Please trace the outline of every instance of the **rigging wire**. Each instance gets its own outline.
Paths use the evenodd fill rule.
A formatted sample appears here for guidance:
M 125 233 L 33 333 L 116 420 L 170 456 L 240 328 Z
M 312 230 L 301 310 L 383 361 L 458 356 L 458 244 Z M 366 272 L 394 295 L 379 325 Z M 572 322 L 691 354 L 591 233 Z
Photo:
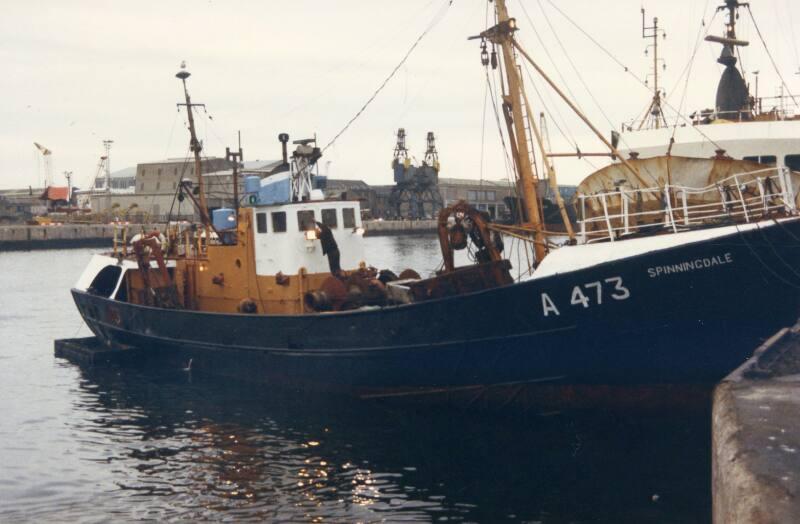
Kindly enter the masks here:
M 581 83 L 607 122 L 613 129 L 617 126 L 614 123 L 608 116 L 596 98 L 573 61 L 563 44 L 552 24 L 548 15 L 544 9 L 541 0 L 536 0 L 544 17 L 546 22 L 551 30 L 563 53 Z M 576 106 L 582 111 L 584 110 L 576 103 Z M 577 98 L 573 95 L 571 95 L 574 100 Z M 523 5 L 521 1 L 519 5 Z
M 498 134 L 501 144 L 501 149 L 503 152 L 504 165 L 509 184 L 514 188 L 515 196 L 519 197 L 516 183 L 511 180 L 516 178 L 516 167 L 510 159 L 507 146 L 505 140 L 501 121 L 497 104 L 496 87 L 493 87 L 491 83 L 491 76 L 486 70 L 486 77 L 488 88 L 490 92 L 492 101 L 492 107 L 494 112 L 496 125 L 498 130 Z
M 575 135 L 569 127 L 568 122 L 559 109 L 558 104 L 553 103 L 547 91 L 544 92 L 548 94 L 549 103 L 546 102 L 541 92 L 539 91 L 526 63 L 521 61 L 529 80 L 535 91 L 543 107 L 555 125 L 564 140 L 571 143 L 577 152 L 579 148 Z M 556 71 L 561 81 L 573 100 L 576 100 L 576 105 L 582 112 L 583 110 L 577 102 L 577 98 L 571 90 L 568 83 L 565 79 L 558 67 L 556 62 L 550 54 L 548 49 L 532 21 L 524 6 L 521 2 L 520 5 L 545 53 Z M 596 170 L 597 168 L 594 164 L 585 157 L 580 158 L 585 161 L 592 168 Z M 558 117 L 557 120 L 550 110 L 549 107 L 553 107 Z M 551 31 L 556 34 L 554 28 L 548 21 Z M 562 51 L 567 55 L 563 45 L 561 45 Z M 567 129 L 566 134 L 562 128 L 562 126 Z M 558 119 L 562 120 L 560 125 Z M 540 3 L 540 9 L 543 10 Z M 560 39 L 558 44 L 561 44 Z M 574 63 L 572 68 L 575 68 Z
M 576 151 L 580 150 L 576 137 L 569 126 L 568 122 L 559 109 L 559 105 L 555 103 L 550 98 L 550 103 L 545 103 L 545 96 L 539 89 L 532 74 L 524 61 L 519 63 L 521 63 L 530 83 L 533 87 L 535 93 L 542 105 L 542 107 L 550 119 L 554 124 L 559 133 L 564 140 L 572 144 Z M 597 170 L 596 165 L 586 157 L 579 158 L 589 165 L 592 169 Z M 555 111 L 555 115 L 550 111 L 551 106 Z M 562 129 L 562 125 L 566 128 L 566 132 Z M 549 98 L 549 93 L 545 91 L 544 92 Z M 559 118 L 562 122 L 559 126 Z M 544 168 L 546 172 L 546 165 Z
M 759 223 L 755 223 L 756 229 L 760 234 L 764 243 L 768 244 L 774 256 L 796 277 L 800 283 L 800 273 L 795 269 L 791 263 L 787 262 L 785 258 L 781 256 L 776 248 L 774 243 L 769 240 L 764 230 Z M 783 229 L 795 242 L 799 239 L 787 229 Z M 779 222 L 773 216 L 772 221 L 778 225 Z
M 495 80 L 494 75 L 490 75 L 487 67 L 486 72 L 486 83 L 489 87 L 492 101 L 492 108 L 494 112 L 495 122 L 497 126 L 498 137 L 500 138 L 500 148 L 503 153 L 503 161 L 506 172 L 506 179 L 510 190 L 514 198 L 514 210 L 520 223 L 525 221 L 522 212 L 522 208 L 519 204 L 520 201 L 519 188 L 517 184 L 516 165 L 510 159 L 503 133 L 503 127 L 500 121 L 500 113 L 497 108 L 497 103 L 498 97 L 494 95 L 497 91 L 497 86 L 492 87 L 492 81 Z M 523 247 L 525 251 L 525 257 L 528 261 L 529 268 L 531 263 L 531 258 L 528 252 L 528 244 L 527 241 Z
M 351 124 L 361 116 L 367 108 L 405 63 L 424 37 L 443 19 L 449 8 L 452 4 L 454 0 L 449 0 L 435 17 L 429 25 L 417 38 L 400 61 L 373 93 L 370 97 L 356 113 L 334 137 L 331 141 L 322 148 L 322 153 L 335 143 L 337 139 L 347 131 Z
M 786 14 L 788 19 L 788 23 L 790 31 L 791 42 L 795 57 L 796 66 L 800 69 L 800 56 L 798 53 L 798 46 L 795 34 L 792 16 L 792 4 L 789 3 L 789 0 L 786 0 L 786 9 L 784 10 Z
M 334 61 L 330 67 L 321 71 L 314 69 L 313 82 L 302 78 L 295 78 L 294 84 L 289 86 L 297 98 L 302 101 L 276 114 L 276 118 L 280 120 L 296 111 L 309 105 L 309 100 L 313 100 L 323 107 L 329 103 L 331 99 L 330 79 L 332 75 L 342 69 L 342 62 Z M 430 0 L 426 5 L 410 16 L 396 19 L 391 27 L 396 28 L 396 31 L 386 31 L 384 26 L 380 26 L 380 31 L 378 35 L 361 35 L 365 41 L 370 40 L 370 45 L 360 47 L 361 52 L 356 55 L 350 56 L 347 66 L 357 71 L 363 71 L 373 55 L 384 51 L 388 43 L 394 42 L 401 36 L 407 32 L 407 28 L 414 25 L 417 19 L 435 3 L 440 0 Z M 324 86 L 324 91 L 313 92 L 308 86 Z
M 678 114 L 676 117 L 671 137 L 674 140 L 678 127 L 678 121 L 683 110 L 689 87 L 688 86 L 696 55 L 705 37 L 708 33 L 714 20 L 715 20 L 718 11 L 715 11 L 708 25 L 706 25 L 704 21 L 701 21 L 701 25 L 698 30 L 698 34 L 693 52 L 690 58 L 679 77 L 678 83 L 685 74 L 685 79 L 684 88 L 678 108 Z M 707 0 L 704 10 L 704 14 L 707 8 L 709 1 Z M 701 37 L 702 29 L 705 25 L 706 30 Z
M 758 253 L 758 252 L 747 239 L 744 231 L 740 230 L 739 224 L 734 224 L 734 225 L 739 237 L 760 265 L 770 273 L 778 280 L 794 289 L 800 290 L 800 286 L 788 280 L 770 266 Z
M 416 89 L 412 89 L 411 94 L 404 98 L 401 109 L 395 121 L 394 128 L 402 127 L 401 123 L 409 112 L 417 111 L 414 108 L 416 100 L 424 93 L 428 93 L 428 88 L 434 80 L 438 80 L 440 78 L 433 75 L 426 75 L 427 77 L 423 84 L 419 85 Z M 450 56 L 456 44 L 463 41 L 463 35 L 457 32 L 455 32 L 449 43 L 443 49 L 442 56 Z M 468 13 L 467 18 L 471 19 L 478 10 Z M 486 4 L 488 12 L 489 2 Z M 408 75 L 406 73 L 406 84 Z
M 501 145 L 508 184 L 514 196 L 514 210 L 520 223 L 524 222 L 524 218 L 521 206 L 519 204 L 520 201 L 519 188 L 516 182 L 516 165 L 511 161 L 505 141 L 497 103 L 498 97 L 494 94 L 497 92 L 496 87 L 491 85 L 495 75 L 490 75 L 487 67 L 485 71 L 487 85 L 490 92 L 495 120 Z M 526 241 L 525 245 L 519 245 L 524 248 L 526 258 L 528 262 L 528 266 L 531 267 L 531 257 L 529 253 L 529 244 L 532 249 L 532 244 Z
M 549 103 L 545 103 L 545 98 L 539 90 L 525 61 L 520 61 L 542 105 L 564 140 L 571 143 L 576 151 L 580 151 L 577 141 L 566 120 L 559 109 L 559 105 L 552 102 L 547 91 Z M 582 84 L 611 127 L 615 129 L 615 125 L 604 111 L 567 52 L 540 1 L 539 7 L 560 47 Z M 550 54 L 545 44 L 524 5 L 520 1 L 520 6 L 536 36 L 564 86 L 577 108 L 582 112 L 584 111 L 577 101 L 577 98 L 570 88 L 563 75 L 559 69 L 556 62 Z M 586 157 L 579 157 L 595 171 L 598 167 Z M 550 107 L 554 108 L 558 119 L 550 112 Z M 559 118 L 567 132 L 566 134 L 559 123 Z M 622 137 L 623 144 L 626 141 Z
M 781 81 L 789 96 L 796 105 L 798 104 L 794 96 L 791 92 L 778 67 L 765 41 L 758 25 L 750 8 L 749 4 L 745 4 L 756 31 L 772 64 L 772 65 Z
M 482 185 L 484 176 L 484 166 L 485 144 L 486 116 L 487 111 L 489 91 L 488 84 L 485 87 L 483 107 L 482 115 L 481 136 L 481 148 L 480 153 L 479 174 L 479 178 Z
M 533 87 L 534 91 L 542 104 L 542 106 L 555 125 L 564 140 L 570 142 L 575 149 L 578 150 L 578 144 L 574 134 L 569 127 L 567 122 L 558 108 L 558 104 L 553 103 L 551 99 L 549 104 L 545 102 L 545 98 L 539 89 L 526 63 L 520 61 L 530 83 Z M 565 132 L 559 124 L 559 118 L 567 131 Z M 550 106 L 554 109 L 558 119 L 554 115 L 550 110 Z
M 544 42 L 536 27 L 528 13 L 523 2 L 519 2 L 519 6 L 521 7 L 523 13 L 527 19 L 529 24 L 542 48 L 559 77 L 562 83 L 567 91 L 573 99 L 577 100 L 577 98 L 570 88 L 569 84 L 565 79 L 557 65 L 557 63 L 550 54 L 548 47 Z M 550 27 L 551 31 L 555 34 L 551 25 Z M 583 111 L 582 107 L 578 106 L 581 111 Z M 563 53 L 563 46 L 561 46 L 562 51 Z M 557 34 L 555 36 L 558 41 Z
M 168 138 L 167 143 L 163 157 L 168 159 L 169 151 L 174 132 L 178 119 L 180 115 L 180 111 L 177 111 L 175 114 Z
M 624 72 L 630 76 L 649 91 L 650 89 L 645 82 L 634 73 L 612 53 L 602 45 L 584 29 L 574 21 L 562 10 L 555 5 L 552 0 L 547 0 L 553 8 L 557 11 L 579 31 L 613 61 L 618 65 L 623 68 Z M 717 148 L 724 149 L 720 145 L 696 126 L 691 127 Z M 681 119 L 685 122 L 691 124 L 692 122 L 678 111 L 666 99 L 664 102 L 667 107 L 676 112 Z
M 207 110 L 203 106 L 204 115 L 200 115 L 198 109 L 194 109 L 195 113 L 200 117 L 204 124 L 205 139 L 208 141 L 208 132 L 210 131 L 221 147 L 223 148 L 226 146 L 221 138 L 216 132 L 215 127 L 216 122 L 214 121 L 212 116 L 208 114 Z
M 481 146 L 479 170 L 480 180 L 482 184 L 484 173 L 485 138 L 486 124 L 486 119 L 489 91 L 488 77 L 487 79 L 487 83 L 484 89 L 484 100 L 482 116 L 481 135 Z M 488 29 L 489 11 L 489 2 L 486 2 L 485 13 L 485 20 L 484 24 Z
M 676 91 L 679 85 L 684 78 L 684 75 L 691 76 L 691 70 L 698 51 L 704 41 L 704 37 L 708 34 L 713 23 L 716 18 L 718 12 L 714 10 L 714 14 L 707 25 L 703 16 L 698 30 L 693 51 L 683 69 L 665 98 L 670 98 L 670 95 Z M 706 3 L 703 12 L 705 14 L 710 0 L 706 0 Z M 702 31 L 705 26 L 705 32 Z
M 615 129 L 616 125 L 609 117 L 583 78 L 563 44 L 552 24 L 540 0 L 537 0 L 545 20 L 553 33 L 561 49 L 582 85 L 611 128 Z M 624 136 L 620 134 L 620 141 L 627 147 L 631 149 Z M 573 101 L 578 109 L 584 112 L 582 108 L 577 103 L 576 98 L 570 91 Z M 593 163 L 587 160 L 587 163 L 593 167 L 595 167 Z
M 495 75 L 491 75 L 487 66 L 484 70 L 487 86 L 492 104 L 497 129 L 502 151 L 507 183 L 513 197 L 514 207 L 518 219 L 520 223 L 524 222 L 523 211 L 519 204 L 520 200 L 519 188 L 517 183 L 518 175 L 517 177 L 516 164 L 510 159 L 508 147 L 505 142 L 503 128 L 500 118 L 500 112 L 497 105 L 500 99 L 499 95 L 500 91 L 496 85 L 497 79 Z M 531 266 L 531 255 L 528 250 L 532 250 L 533 245 L 529 242 L 518 242 L 516 253 L 517 251 L 518 263 L 521 258 L 520 250 L 524 249 L 529 269 Z M 489 7 L 487 2 L 485 21 L 485 27 L 489 28 Z M 502 60 L 498 63 L 499 71 L 499 75 L 502 81 L 502 72 L 504 65 Z M 493 10 L 493 23 L 498 24 L 496 11 Z M 521 262 L 517 265 L 521 269 Z M 513 241 L 512 244 L 511 252 L 513 252 Z

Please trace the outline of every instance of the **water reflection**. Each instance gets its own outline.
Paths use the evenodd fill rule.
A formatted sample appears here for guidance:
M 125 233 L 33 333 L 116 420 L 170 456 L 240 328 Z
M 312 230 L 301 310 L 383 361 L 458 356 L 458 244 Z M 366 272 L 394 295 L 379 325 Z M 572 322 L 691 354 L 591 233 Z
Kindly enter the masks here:
M 87 335 L 67 292 L 91 256 L 91 249 L 0 254 L 0 361 L 0 522 L 117 522 L 142 520 L 332 522 L 464 521 L 479 522 L 709 522 L 709 420 L 703 414 L 689 418 L 668 413 L 660 419 L 617 418 L 601 413 L 591 417 L 504 416 L 455 410 L 423 409 L 286 393 L 183 373 L 180 369 L 83 369 L 53 357 L 53 338 Z M 440 260 L 436 236 L 380 237 L 367 239 L 371 263 L 376 267 L 434 269 Z
M 696 442 L 708 430 L 703 419 L 642 420 L 598 418 L 516 416 L 433 409 L 410 409 L 329 397 L 312 397 L 196 376 L 191 383 L 181 371 L 144 369 L 136 370 L 83 370 L 70 427 L 83 443 L 85 459 L 105 464 L 113 487 L 102 485 L 92 507 L 83 510 L 97 517 L 114 513 L 117 518 L 190 519 L 244 519 L 293 522 L 355 522 L 510 521 L 571 522 L 606 520 L 617 522 L 703 521 L 707 519 L 707 486 L 683 481 L 686 477 L 704 479 L 708 450 Z

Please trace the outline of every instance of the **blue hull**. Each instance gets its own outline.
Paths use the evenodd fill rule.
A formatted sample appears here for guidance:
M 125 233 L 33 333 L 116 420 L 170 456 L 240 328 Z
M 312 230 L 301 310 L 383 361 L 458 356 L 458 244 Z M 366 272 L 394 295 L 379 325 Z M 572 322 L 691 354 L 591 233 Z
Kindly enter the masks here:
M 371 310 L 299 316 L 221 314 L 151 308 L 115 301 L 73 290 L 74 301 L 92 331 L 104 341 L 136 346 L 184 362 L 193 359 L 193 368 L 216 374 L 283 385 L 359 392 L 504 384 L 523 382 L 593 385 L 681 384 L 716 381 L 743 362 L 760 342 L 782 326 L 794 323 L 800 310 L 800 222 L 795 220 L 778 225 L 665 249 L 583 269 L 461 296 Z

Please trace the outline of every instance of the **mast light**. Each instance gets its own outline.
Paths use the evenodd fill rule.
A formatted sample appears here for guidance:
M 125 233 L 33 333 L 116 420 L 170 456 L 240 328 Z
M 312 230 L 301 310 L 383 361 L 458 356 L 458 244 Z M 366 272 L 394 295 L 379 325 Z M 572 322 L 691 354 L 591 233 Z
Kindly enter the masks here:
M 180 67 L 181 70 L 175 75 L 178 78 L 184 81 L 190 76 L 190 74 L 186 69 L 186 64 L 185 60 L 181 62 Z

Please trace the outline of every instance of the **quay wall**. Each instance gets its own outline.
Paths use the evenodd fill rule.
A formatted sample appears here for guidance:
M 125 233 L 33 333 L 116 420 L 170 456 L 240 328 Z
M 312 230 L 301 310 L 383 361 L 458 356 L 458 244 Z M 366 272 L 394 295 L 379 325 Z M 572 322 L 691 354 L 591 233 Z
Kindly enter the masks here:
M 437 220 L 365 220 L 363 224 L 365 231 L 365 236 L 379 236 L 408 234 L 427 233 L 434 233 L 437 229 Z
M 0 251 L 94 247 L 109 247 L 113 244 L 114 226 L 105 224 L 65 224 L 53 226 L 30 226 L 26 225 L 0 226 Z M 365 236 L 395 235 L 436 232 L 436 220 L 412 220 L 378 221 L 364 221 Z M 149 230 L 162 227 L 158 225 L 129 225 L 129 235 L 141 229 Z
M 86 247 L 108 247 L 113 246 L 114 226 L 101 224 L 65 224 L 54 226 L 0 226 L 0 251 L 73 248 Z M 149 225 L 129 225 L 129 235 L 143 227 L 147 231 L 159 226 Z
M 800 417 L 800 322 L 792 328 L 783 329 L 760 347 L 748 361 L 723 380 L 715 389 L 712 412 L 712 484 L 713 522 L 717 524 L 738 523 L 767 523 L 800 522 Z

